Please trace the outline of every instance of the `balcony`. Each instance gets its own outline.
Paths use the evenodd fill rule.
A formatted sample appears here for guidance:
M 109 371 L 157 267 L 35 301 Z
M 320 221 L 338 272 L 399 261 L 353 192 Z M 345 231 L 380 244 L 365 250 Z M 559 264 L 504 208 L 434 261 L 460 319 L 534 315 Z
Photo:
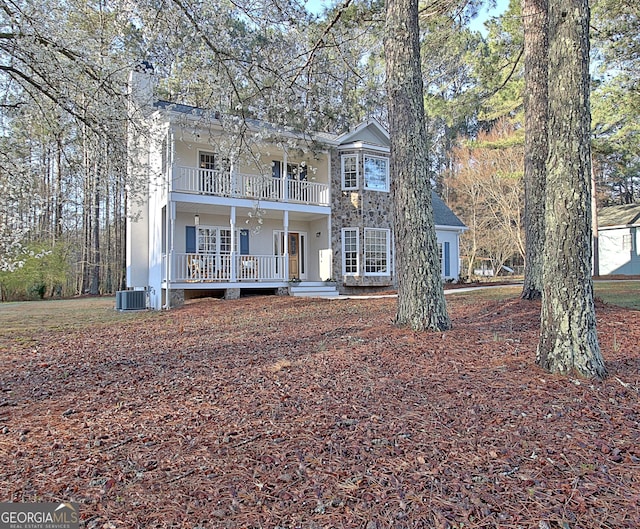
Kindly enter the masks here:
M 195 194 L 270 201 L 295 203 L 325 206 L 329 205 L 329 186 L 325 184 L 303 180 L 296 180 L 280 178 L 274 178 L 270 175 L 245 174 L 220 170 L 211 170 L 180 166 L 175 169 L 172 184 L 172 191 Z

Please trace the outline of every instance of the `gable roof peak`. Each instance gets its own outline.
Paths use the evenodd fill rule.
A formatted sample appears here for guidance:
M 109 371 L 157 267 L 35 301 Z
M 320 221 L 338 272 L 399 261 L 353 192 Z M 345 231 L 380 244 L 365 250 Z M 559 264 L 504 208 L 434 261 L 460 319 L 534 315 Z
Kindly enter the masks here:
M 390 142 L 390 136 L 387 130 L 375 118 L 371 118 L 368 120 L 363 122 L 354 128 L 344 133 L 337 138 L 338 144 L 344 144 L 368 138 L 376 138 L 378 144 L 388 146 Z

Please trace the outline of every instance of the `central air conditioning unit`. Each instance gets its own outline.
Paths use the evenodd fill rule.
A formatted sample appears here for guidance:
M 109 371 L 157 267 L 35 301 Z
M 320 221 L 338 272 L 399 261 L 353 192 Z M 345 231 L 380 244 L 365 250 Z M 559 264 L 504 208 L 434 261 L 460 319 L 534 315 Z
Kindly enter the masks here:
M 116 291 L 116 310 L 145 310 L 147 306 L 146 300 L 147 296 L 146 290 L 125 290 L 125 291 Z

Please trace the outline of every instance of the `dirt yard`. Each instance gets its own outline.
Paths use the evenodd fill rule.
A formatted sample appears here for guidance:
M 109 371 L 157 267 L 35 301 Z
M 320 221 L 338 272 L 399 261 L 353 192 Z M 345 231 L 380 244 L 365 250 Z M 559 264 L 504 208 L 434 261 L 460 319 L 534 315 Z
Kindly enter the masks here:
M 110 312 L 108 319 L 84 321 L 81 312 L 73 321 L 52 325 L 55 314 L 35 316 L 34 323 L 0 334 L 0 502 L 77 501 L 85 528 L 365 528 L 637 529 L 640 525 L 640 312 L 597 304 L 599 334 L 610 377 L 603 383 L 549 375 L 535 366 L 539 303 L 483 298 L 463 293 L 446 296 L 455 329 L 445 333 L 420 334 L 392 327 L 395 299 L 311 300 L 257 296 L 235 301 L 204 300 L 170 312 L 132 315 Z

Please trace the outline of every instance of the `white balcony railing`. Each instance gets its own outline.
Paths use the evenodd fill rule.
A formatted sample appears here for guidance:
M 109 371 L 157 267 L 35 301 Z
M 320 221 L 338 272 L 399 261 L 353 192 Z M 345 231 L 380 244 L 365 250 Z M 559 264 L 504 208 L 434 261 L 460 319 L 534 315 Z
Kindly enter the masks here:
M 211 170 L 188 167 L 177 167 L 175 171 L 172 186 L 172 191 L 209 195 L 289 202 L 319 205 L 329 205 L 329 186 L 325 184 L 303 180 L 285 180 L 267 175 L 244 174 L 219 170 Z
M 218 254 L 174 253 L 171 282 L 255 282 L 284 281 L 285 276 L 284 263 L 284 256 L 260 255 L 240 255 Z

